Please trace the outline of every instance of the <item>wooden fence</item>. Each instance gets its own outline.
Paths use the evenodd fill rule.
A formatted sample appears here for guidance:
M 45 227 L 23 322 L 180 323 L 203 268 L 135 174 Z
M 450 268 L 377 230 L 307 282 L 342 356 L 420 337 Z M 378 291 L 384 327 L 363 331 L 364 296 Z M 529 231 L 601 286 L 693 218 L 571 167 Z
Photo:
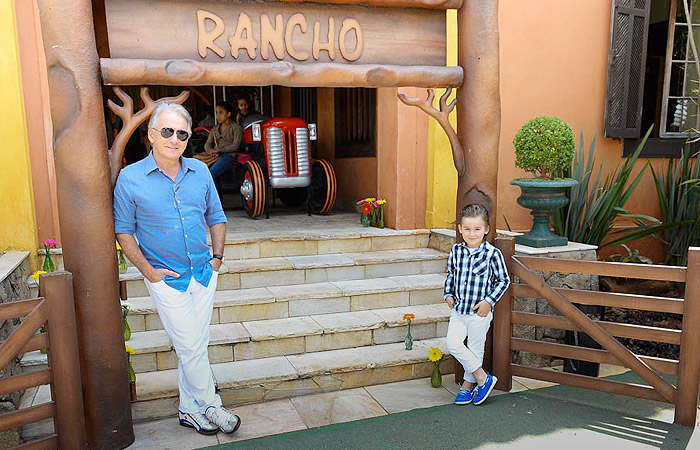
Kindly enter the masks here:
M 496 305 L 493 326 L 493 371 L 498 377 L 497 389 L 508 391 L 512 388 L 512 375 L 623 395 L 672 403 L 675 407 L 674 423 L 695 427 L 700 377 L 700 248 L 689 249 L 688 267 L 681 267 L 515 256 L 513 238 L 498 238 L 495 245 L 503 252 L 510 274 L 519 278 L 519 283 L 513 283 L 506 293 Z M 551 288 L 534 270 L 668 281 L 685 283 L 685 299 Z M 550 369 L 528 367 L 511 362 L 512 351 L 524 351 L 557 357 L 623 366 L 633 370 L 647 385 L 617 381 L 555 371 Z M 682 330 L 677 330 L 648 326 L 592 320 L 573 304 L 596 305 L 683 315 Z M 593 349 L 512 337 L 513 324 L 518 324 L 584 332 L 600 344 L 603 349 Z M 638 356 L 622 345 L 615 337 L 645 340 L 680 345 L 680 360 Z M 563 315 L 555 316 L 513 311 L 513 296 L 544 298 Z M 677 376 L 677 382 L 675 386 L 661 377 L 660 372 Z
M 0 380 L 0 394 L 5 394 L 47 384 L 51 386 L 52 401 L 0 415 L 0 431 L 14 428 L 53 417 L 55 434 L 20 445 L 14 450 L 82 450 L 86 448 L 86 440 L 81 379 L 79 364 L 77 332 L 71 273 L 66 272 L 55 272 L 41 275 L 40 282 L 43 297 L 0 305 L 0 321 L 24 317 L 23 321 L 0 347 L 0 369 L 5 368 L 18 354 L 47 348 L 48 368 L 34 372 L 13 376 Z M 36 334 L 43 324 L 46 333 Z

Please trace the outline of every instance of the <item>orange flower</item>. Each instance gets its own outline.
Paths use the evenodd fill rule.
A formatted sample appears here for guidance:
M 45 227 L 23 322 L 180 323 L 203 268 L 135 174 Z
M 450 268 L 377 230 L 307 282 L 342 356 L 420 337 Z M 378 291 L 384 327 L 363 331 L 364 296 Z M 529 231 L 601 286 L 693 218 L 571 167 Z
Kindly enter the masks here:
M 411 313 L 406 313 L 408 314 L 404 314 L 403 319 L 404 320 L 411 320 L 415 319 L 415 315 Z

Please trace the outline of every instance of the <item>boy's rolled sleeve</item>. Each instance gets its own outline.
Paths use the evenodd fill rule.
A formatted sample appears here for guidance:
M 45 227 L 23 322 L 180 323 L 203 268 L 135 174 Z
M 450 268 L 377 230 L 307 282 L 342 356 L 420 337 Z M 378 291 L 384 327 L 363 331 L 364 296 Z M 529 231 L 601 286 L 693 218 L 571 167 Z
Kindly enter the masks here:
M 493 307 L 507 290 L 510 284 L 510 279 L 505 261 L 501 252 L 497 248 L 494 252 L 490 262 L 492 271 L 494 275 L 495 281 L 493 288 L 488 296 L 484 299 Z
M 214 183 L 213 178 L 209 175 L 209 185 L 207 190 L 205 220 L 208 227 L 210 227 L 218 223 L 227 223 L 227 219 L 225 214 Z
M 114 191 L 114 196 L 113 205 L 115 224 L 115 233 L 121 233 L 133 235 L 136 231 L 136 206 L 133 197 L 130 193 L 128 187 L 128 180 L 124 176 L 119 176 Z

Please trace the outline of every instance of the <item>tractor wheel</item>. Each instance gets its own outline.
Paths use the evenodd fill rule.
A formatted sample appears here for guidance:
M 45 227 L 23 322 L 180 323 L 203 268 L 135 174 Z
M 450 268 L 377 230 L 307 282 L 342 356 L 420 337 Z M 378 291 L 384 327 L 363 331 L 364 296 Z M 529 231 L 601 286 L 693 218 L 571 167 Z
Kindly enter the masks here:
M 308 188 L 284 188 L 276 190 L 276 193 L 284 206 L 297 208 L 302 205 L 306 202 L 308 194 L 307 195 Z
M 337 184 L 334 170 L 331 164 L 325 160 L 318 160 L 313 163 L 312 170 L 312 177 L 309 194 L 310 210 L 317 214 L 326 214 L 330 212 L 335 204 L 337 192 Z
M 241 196 L 244 209 L 251 218 L 255 218 L 261 215 L 265 211 L 266 195 L 266 184 L 264 175 L 258 163 L 254 161 L 249 161 L 244 164 L 244 171 L 243 182 L 240 189 Z

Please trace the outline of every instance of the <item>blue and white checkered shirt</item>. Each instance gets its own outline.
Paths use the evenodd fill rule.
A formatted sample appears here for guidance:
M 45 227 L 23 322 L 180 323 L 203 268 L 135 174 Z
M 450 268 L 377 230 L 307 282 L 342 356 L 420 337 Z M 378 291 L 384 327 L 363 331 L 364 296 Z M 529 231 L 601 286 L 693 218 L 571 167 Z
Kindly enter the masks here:
M 471 308 L 484 299 L 493 307 L 508 288 L 510 280 L 503 256 L 497 248 L 485 241 L 475 249 L 469 249 L 464 242 L 453 245 L 448 260 L 448 274 L 445 282 L 444 297 L 452 296 L 454 300 L 453 310 L 461 314 L 471 315 L 477 313 Z

